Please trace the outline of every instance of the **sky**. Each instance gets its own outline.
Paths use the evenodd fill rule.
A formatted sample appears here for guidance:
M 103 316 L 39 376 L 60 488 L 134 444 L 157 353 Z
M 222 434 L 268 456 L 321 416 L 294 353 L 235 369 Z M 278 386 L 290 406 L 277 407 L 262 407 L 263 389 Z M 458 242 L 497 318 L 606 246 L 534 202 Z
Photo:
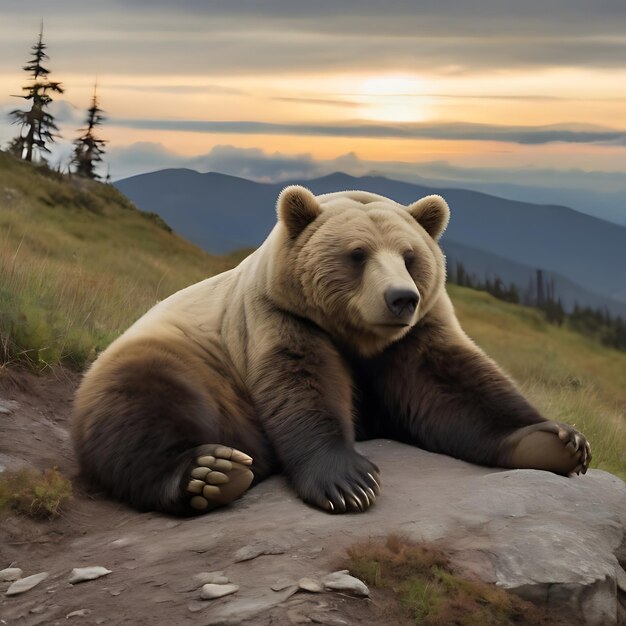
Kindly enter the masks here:
M 67 92 L 51 106 L 63 132 L 52 158 L 63 165 L 83 118 L 97 79 L 99 101 L 108 118 L 100 133 L 108 142 L 107 164 L 113 179 L 170 166 L 185 166 L 269 180 L 316 176 L 340 169 L 357 175 L 375 172 L 410 180 L 443 178 L 553 187 L 557 186 L 626 193 L 626 3 L 622 0 L 472 0 L 315 0 L 214 1 L 210 0 L 99 0 L 0 0 L 0 145 L 4 145 L 18 130 L 7 122 L 7 111 L 27 104 L 14 96 L 28 80 L 22 69 L 43 19 L 52 80 L 61 80 Z

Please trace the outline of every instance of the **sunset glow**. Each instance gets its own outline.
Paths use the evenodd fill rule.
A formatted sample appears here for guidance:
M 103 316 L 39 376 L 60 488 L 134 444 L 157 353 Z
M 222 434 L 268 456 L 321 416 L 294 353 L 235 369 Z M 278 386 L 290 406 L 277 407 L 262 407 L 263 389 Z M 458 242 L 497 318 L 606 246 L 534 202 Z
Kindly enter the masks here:
M 207 7 L 181 5 L 180 11 L 158 2 L 146 13 L 138 0 L 125 9 L 116 0 L 88 8 L 74 0 L 62 0 L 52 15 L 43 0 L 31 0 L 28 10 L 11 3 L 3 13 L 4 36 L 0 41 L 0 117 L 23 102 L 11 97 L 19 93 L 26 76 L 21 70 L 39 28 L 39 14 L 43 16 L 53 79 L 62 80 L 67 92 L 54 106 L 63 137 L 55 148 L 54 158 L 62 162 L 90 99 L 97 75 L 99 100 L 108 117 L 105 129 L 112 172 L 117 176 L 204 156 L 220 145 L 282 158 L 336 161 L 345 168 L 351 158 L 355 172 L 380 171 L 381 163 L 419 174 L 421 164 L 439 163 L 452 168 L 498 168 L 513 182 L 520 167 L 532 177 L 537 170 L 605 172 L 626 172 L 626 53 L 622 50 L 626 11 L 605 12 L 596 6 L 591 23 L 581 14 L 566 19 L 567 5 L 551 12 L 535 0 L 537 11 L 498 8 L 487 0 L 493 26 L 459 6 L 454 10 L 427 5 L 409 14 L 403 2 L 335 7 L 331 23 L 311 8 L 279 1 L 268 8 L 219 3 Z M 12 138 L 16 128 L 0 123 L 0 145 Z

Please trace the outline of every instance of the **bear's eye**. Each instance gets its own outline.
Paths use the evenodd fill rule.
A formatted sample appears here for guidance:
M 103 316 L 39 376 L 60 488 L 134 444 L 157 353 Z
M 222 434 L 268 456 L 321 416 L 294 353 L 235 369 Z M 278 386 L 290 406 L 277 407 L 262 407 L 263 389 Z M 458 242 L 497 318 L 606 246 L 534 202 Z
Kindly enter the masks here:
M 411 269 L 409 268 L 413 265 L 415 258 L 415 253 L 411 250 L 407 250 L 403 255 L 405 265 L 407 269 Z
M 365 260 L 367 255 L 364 249 L 359 247 L 354 249 L 350 253 L 350 259 L 356 264 L 362 264 Z

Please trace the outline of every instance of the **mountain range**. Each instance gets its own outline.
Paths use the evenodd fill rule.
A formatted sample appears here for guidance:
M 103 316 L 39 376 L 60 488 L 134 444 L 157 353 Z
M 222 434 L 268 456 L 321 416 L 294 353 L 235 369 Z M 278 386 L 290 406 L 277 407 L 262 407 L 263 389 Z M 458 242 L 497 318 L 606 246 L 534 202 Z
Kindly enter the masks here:
M 474 191 L 412 184 L 378 176 L 355 177 L 339 172 L 315 179 L 282 183 L 261 183 L 213 172 L 202 174 L 189 169 L 168 169 L 120 180 L 114 184 L 141 209 L 157 213 L 177 232 L 209 252 L 222 253 L 259 245 L 275 224 L 275 200 L 283 187 L 292 183 L 303 184 L 316 194 L 349 189 L 360 189 L 384 195 L 404 204 L 408 204 L 428 194 L 439 193 L 449 202 L 452 214 L 450 224 L 441 242 L 450 262 L 462 262 L 466 270 L 481 278 L 498 276 L 506 283 L 512 282 L 524 290 L 538 269 L 544 270 L 547 280 L 553 280 L 556 292 L 566 308 L 571 309 L 575 303 L 595 307 L 605 307 L 613 314 L 626 315 L 626 228 L 559 205 L 540 205 L 516 201 Z

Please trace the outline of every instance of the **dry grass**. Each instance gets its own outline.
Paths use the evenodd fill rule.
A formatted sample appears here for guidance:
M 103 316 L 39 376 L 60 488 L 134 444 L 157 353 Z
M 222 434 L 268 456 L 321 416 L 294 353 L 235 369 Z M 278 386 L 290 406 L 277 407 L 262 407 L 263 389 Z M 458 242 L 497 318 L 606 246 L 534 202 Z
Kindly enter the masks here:
M 60 362 L 81 368 L 157 301 L 188 285 L 233 266 L 238 257 L 214 257 L 172 233 L 158 217 L 139 212 L 125 197 L 112 187 L 79 179 L 69 179 L 0 154 L 0 361 L 18 360 L 40 368 Z
M 67 479 L 55 468 L 39 472 L 32 470 L 24 470 L 13 472 L 5 472 L 0 475 L 0 513 L 12 510 L 36 519 L 49 519 L 59 516 L 63 508 L 72 497 L 72 486 L 70 480 Z
M 380 613 L 381 623 L 397 623 L 409 617 L 415 624 L 427 626 L 503 626 L 510 625 L 525 626 L 572 625 L 571 620 L 564 620 L 554 613 L 543 610 L 513 594 L 483 582 L 465 579 L 455 574 L 446 555 L 437 547 L 425 544 L 418 544 L 393 534 L 385 540 L 357 544 L 348 550 L 349 561 L 345 565 L 353 575 L 365 581 L 369 586 L 382 592 L 373 603 Z

